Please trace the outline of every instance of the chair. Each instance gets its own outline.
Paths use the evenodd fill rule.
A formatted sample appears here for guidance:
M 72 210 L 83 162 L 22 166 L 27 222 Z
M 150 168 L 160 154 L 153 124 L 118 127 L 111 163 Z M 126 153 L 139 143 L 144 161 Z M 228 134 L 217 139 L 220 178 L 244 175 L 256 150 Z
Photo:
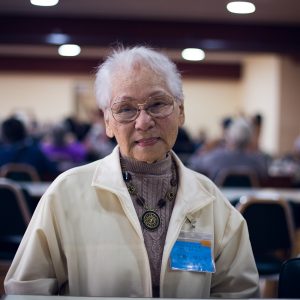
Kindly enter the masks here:
M 258 198 L 251 196 L 241 197 L 240 201 L 237 206 L 237 208 L 242 214 L 247 222 L 250 240 L 259 274 L 262 276 L 274 276 L 278 278 L 281 266 L 284 261 L 292 257 L 294 248 L 294 242 L 295 230 L 292 216 L 289 205 L 286 201 L 280 198 Z
M 13 257 L 18 247 L 24 233 L 29 223 L 31 216 L 29 211 L 23 194 L 21 189 L 18 184 L 10 180 L 6 179 L 0 178 L 0 260 L 2 261 L 11 260 Z
M 0 176 L 3 177 L 11 179 L 17 181 L 40 181 L 40 178 L 36 169 L 32 166 L 28 164 L 24 163 L 10 163 L 3 165 L 0 169 Z
M 235 167 L 231 168 L 227 168 L 220 171 L 217 175 L 214 181 L 218 186 L 227 187 L 259 187 L 259 180 L 257 174 L 252 170 L 247 167 Z
M 296 257 L 298 258 L 293 258 L 286 261 L 282 264 L 279 277 L 278 293 L 278 297 L 281 298 L 300 298 L 300 286 L 299 282 L 300 276 L 300 257 Z

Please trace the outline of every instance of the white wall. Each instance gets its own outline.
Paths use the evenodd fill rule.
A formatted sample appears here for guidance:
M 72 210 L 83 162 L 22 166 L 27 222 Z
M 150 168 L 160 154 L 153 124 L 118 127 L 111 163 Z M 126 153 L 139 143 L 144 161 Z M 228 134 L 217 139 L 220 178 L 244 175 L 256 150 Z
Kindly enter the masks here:
M 280 152 L 284 153 L 288 151 L 293 148 L 294 141 L 296 137 L 300 134 L 300 91 L 300 62 L 290 57 L 285 57 L 282 59 L 281 86 L 280 125 L 279 133 L 280 141 Z
M 7 116 L 17 110 L 28 110 L 33 112 L 41 122 L 46 122 L 53 120 L 58 120 L 74 111 L 74 96 L 76 81 L 73 77 L 61 75 L 57 75 L 10 73 L 0 73 L 1 108 L 0 115 L 1 119 Z
M 265 151 L 271 154 L 277 154 L 279 149 L 279 138 L 278 134 L 280 113 L 279 108 L 280 103 L 281 75 L 281 66 L 279 57 L 271 55 L 254 55 L 249 57 L 244 61 L 244 66 L 242 86 L 242 104 L 245 111 L 249 114 L 261 113 L 264 119 L 263 128 L 260 143 L 261 148 Z
M 225 117 L 235 115 L 241 110 L 240 91 L 240 82 L 235 80 L 218 80 L 184 79 L 183 82 L 183 88 L 185 99 L 185 109 L 186 119 L 185 126 L 190 132 L 192 136 L 196 137 L 200 129 L 204 129 L 207 133 L 209 137 L 214 138 L 220 136 L 221 132 L 221 120 Z
M 185 107 L 186 119 L 185 126 L 195 138 L 201 130 L 205 130 L 211 139 L 220 135 L 220 121 L 227 116 L 232 116 L 242 113 L 249 115 L 260 113 L 264 116 L 263 130 L 260 143 L 263 150 L 273 155 L 291 149 L 293 140 L 300 130 L 300 123 L 298 115 L 300 110 L 299 91 L 300 66 L 289 59 L 270 55 L 252 55 L 245 58 L 242 80 L 195 79 L 189 78 L 183 78 L 183 89 L 185 97 Z M 89 108 L 96 104 L 93 87 L 94 77 L 89 74 L 85 75 L 18 73 L 0 73 L 1 108 L 0 113 L 0 120 L 18 109 L 29 109 L 35 114 L 40 122 L 57 121 L 68 115 L 78 112 L 81 117 L 86 117 Z
M 24 109 L 33 111 L 40 122 L 56 121 L 75 112 L 79 106 L 81 116 L 87 115 L 83 110 L 88 109 L 94 103 L 96 105 L 94 97 L 93 82 L 94 78 L 89 76 L 53 75 L 41 74 L 0 73 L 1 107 L 0 118 L 4 117 L 16 110 Z M 223 117 L 234 114 L 240 109 L 240 82 L 235 80 L 217 80 L 183 79 L 183 88 L 185 96 L 185 108 L 186 118 L 185 127 L 190 131 L 193 136 L 197 135 L 200 129 L 205 129 L 211 138 L 220 134 L 220 121 Z

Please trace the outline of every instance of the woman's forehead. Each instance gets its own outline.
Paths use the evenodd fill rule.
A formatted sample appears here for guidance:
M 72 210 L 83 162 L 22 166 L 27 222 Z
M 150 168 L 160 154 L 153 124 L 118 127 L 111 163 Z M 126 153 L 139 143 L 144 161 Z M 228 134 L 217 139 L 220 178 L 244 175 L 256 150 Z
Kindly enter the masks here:
M 135 85 L 140 84 L 145 85 L 149 85 L 154 83 L 156 84 L 160 84 L 166 82 L 166 78 L 161 74 L 159 74 L 154 71 L 150 68 L 146 66 L 137 69 L 133 68 L 127 69 L 122 68 L 115 72 L 113 77 L 113 81 L 118 84 L 122 86 Z
M 149 68 L 144 69 L 125 71 L 124 72 L 120 71 L 113 77 L 112 84 L 112 101 L 117 98 L 125 98 L 133 100 L 137 99 L 146 98 L 156 94 L 171 94 L 168 90 L 165 78 L 161 75 L 159 75 Z
M 142 100 L 147 100 L 154 99 L 158 97 L 165 98 L 163 97 L 168 97 L 172 96 L 163 89 L 156 89 L 152 91 L 144 97 L 143 98 L 143 99 L 132 96 L 125 94 L 121 94 L 114 98 L 114 102 L 125 101 L 139 102 Z

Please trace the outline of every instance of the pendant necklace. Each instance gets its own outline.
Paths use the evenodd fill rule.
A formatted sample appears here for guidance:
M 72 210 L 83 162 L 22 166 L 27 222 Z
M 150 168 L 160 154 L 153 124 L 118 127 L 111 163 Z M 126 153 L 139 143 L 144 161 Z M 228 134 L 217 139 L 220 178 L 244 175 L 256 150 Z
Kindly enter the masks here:
M 129 193 L 135 200 L 138 205 L 142 207 L 145 211 L 141 217 L 141 223 L 146 229 L 150 231 L 154 231 L 159 228 L 161 222 L 160 217 L 157 211 L 162 208 L 167 204 L 167 201 L 172 201 L 175 199 L 178 185 L 177 178 L 177 174 L 175 164 L 172 160 L 172 177 L 170 181 L 170 185 L 164 197 L 159 200 L 155 208 L 152 208 L 147 205 L 145 199 L 137 193 L 137 189 L 132 183 L 132 177 L 130 173 L 124 169 L 124 166 L 121 161 L 122 174 L 124 181 L 127 187 Z

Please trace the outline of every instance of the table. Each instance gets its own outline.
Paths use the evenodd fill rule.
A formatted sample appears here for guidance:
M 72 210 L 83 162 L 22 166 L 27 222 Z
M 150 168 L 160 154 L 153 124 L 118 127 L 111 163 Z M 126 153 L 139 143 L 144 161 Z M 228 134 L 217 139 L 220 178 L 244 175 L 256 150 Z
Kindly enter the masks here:
M 276 198 L 280 197 L 286 200 L 298 203 L 300 203 L 300 189 L 298 188 L 291 189 L 285 188 L 221 188 L 222 193 L 224 194 L 229 201 L 233 201 L 242 196 L 252 196 L 264 198 L 267 197 Z
M 273 198 L 277 197 L 281 197 L 284 199 L 298 203 L 300 203 L 300 188 L 238 188 L 240 187 L 232 188 L 227 188 L 223 187 L 225 188 L 221 188 L 222 193 L 231 201 L 232 201 L 242 196 L 250 196 L 267 197 L 269 196 Z M 51 182 L 20 182 L 21 187 L 27 190 L 30 196 L 36 198 L 40 198 L 45 192 L 49 186 L 50 186 Z
M 45 192 L 49 186 L 50 186 L 51 182 L 18 182 L 20 186 L 28 192 L 30 196 L 36 198 L 40 198 Z

